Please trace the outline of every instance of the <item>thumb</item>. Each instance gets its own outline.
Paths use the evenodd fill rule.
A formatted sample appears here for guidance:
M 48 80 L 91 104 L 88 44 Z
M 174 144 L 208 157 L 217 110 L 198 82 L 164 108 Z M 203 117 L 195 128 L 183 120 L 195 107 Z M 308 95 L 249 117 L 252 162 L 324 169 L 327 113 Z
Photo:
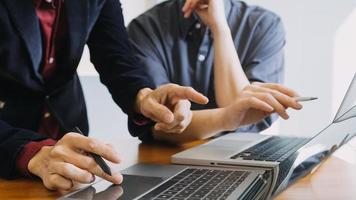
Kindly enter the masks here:
M 151 107 L 149 111 L 148 112 L 148 117 L 155 121 L 156 122 L 161 123 L 159 122 L 168 124 L 170 123 L 174 120 L 174 116 L 172 112 L 165 106 L 157 102 L 154 102 Z

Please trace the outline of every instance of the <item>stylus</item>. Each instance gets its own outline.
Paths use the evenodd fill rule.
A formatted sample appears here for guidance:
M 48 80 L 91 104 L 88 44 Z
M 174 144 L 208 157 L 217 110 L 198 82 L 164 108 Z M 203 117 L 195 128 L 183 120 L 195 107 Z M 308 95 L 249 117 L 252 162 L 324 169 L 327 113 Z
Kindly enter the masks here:
M 303 102 L 316 100 L 319 98 L 317 97 L 295 97 L 295 100 L 298 102 Z
M 95 161 L 105 173 L 111 176 L 112 174 L 110 168 L 107 164 L 103 159 L 102 157 L 94 153 L 90 152 L 87 153 L 90 154 L 93 158 Z M 77 127 L 75 127 L 74 130 L 76 132 L 84 136 L 84 135 L 81 130 Z

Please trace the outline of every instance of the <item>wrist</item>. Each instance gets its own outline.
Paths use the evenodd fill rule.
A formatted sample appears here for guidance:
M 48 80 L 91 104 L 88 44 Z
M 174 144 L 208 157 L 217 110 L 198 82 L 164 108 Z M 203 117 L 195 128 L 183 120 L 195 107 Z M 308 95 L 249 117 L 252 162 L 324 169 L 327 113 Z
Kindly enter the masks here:
M 220 126 L 221 131 L 228 131 L 229 129 L 229 125 L 227 118 L 228 115 L 226 107 L 222 108 L 220 108 L 216 114 L 217 114 L 217 117 L 218 121 L 217 121 L 219 128 Z
M 28 166 L 28 170 L 30 173 L 39 177 L 41 177 L 42 172 L 44 167 L 47 166 L 48 166 L 46 162 L 48 162 L 48 157 L 49 153 L 53 147 L 51 146 L 43 146 L 40 151 L 37 152 L 33 158 L 29 161 Z
M 153 90 L 149 88 L 144 88 L 140 90 L 137 95 L 135 103 L 135 107 L 134 110 L 138 113 L 142 113 L 141 111 L 141 107 L 142 103 L 148 94 L 150 94 Z
M 219 122 L 220 126 L 222 129 L 222 131 L 232 131 L 236 130 L 239 126 L 235 118 L 231 113 L 231 109 L 228 105 L 227 107 L 221 108 L 219 114 Z
M 228 34 L 231 35 L 231 32 L 229 27 L 227 23 L 219 23 L 212 25 L 210 28 L 214 37 L 221 35 L 224 36 Z

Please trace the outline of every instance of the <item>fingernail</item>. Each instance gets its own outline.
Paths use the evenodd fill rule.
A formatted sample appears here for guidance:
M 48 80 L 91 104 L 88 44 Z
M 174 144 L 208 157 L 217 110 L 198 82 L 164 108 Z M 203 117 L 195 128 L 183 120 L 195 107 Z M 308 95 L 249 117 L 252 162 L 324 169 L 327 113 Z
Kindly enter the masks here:
M 119 173 L 120 174 L 116 174 L 113 176 L 115 180 L 115 184 L 121 184 L 123 181 L 123 176 Z
M 303 107 L 304 106 L 298 103 L 297 104 L 297 109 L 302 109 Z

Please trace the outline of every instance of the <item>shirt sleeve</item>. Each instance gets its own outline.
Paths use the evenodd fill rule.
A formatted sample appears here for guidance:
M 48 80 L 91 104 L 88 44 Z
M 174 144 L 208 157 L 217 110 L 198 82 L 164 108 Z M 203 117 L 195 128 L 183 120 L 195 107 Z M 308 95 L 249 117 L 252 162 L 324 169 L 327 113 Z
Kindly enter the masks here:
M 167 70 L 165 67 L 165 63 L 162 55 L 164 55 L 164 44 L 160 42 L 165 39 L 163 35 L 162 37 L 161 31 L 155 29 L 160 28 L 156 23 L 155 16 L 148 15 L 144 15 L 135 19 L 129 24 L 128 28 L 128 32 L 131 44 L 132 44 L 134 52 L 136 56 L 141 63 L 145 71 L 150 77 L 153 81 L 156 87 L 166 84 L 171 82 L 169 78 Z
M 283 83 L 284 75 L 284 47 L 286 43 L 284 26 L 280 18 L 276 14 L 266 11 L 254 20 L 253 21 L 257 23 L 253 26 L 252 39 L 247 52 L 247 57 L 242 64 L 246 75 L 250 82 L 260 82 Z M 273 114 L 260 122 L 250 126 L 243 127 L 238 131 L 243 132 L 259 132 L 264 130 L 271 126 L 274 121 L 278 118 L 278 115 Z
M 266 12 L 253 21 L 257 21 L 251 33 L 252 34 L 252 39 L 248 49 L 246 58 L 242 64 L 247 77 L 251 81 L 281 83 L 283 82 L 284 68 L 284 47 L 286 42 L 285 38 L 285 34 L 284 27 L 280 18 L 276 15 L 272 13 L 266 11 Z
M 32 176 L 28 169 L 28 164 L 31 159 L 40 151 L 42 147 L 47 146 L 54 146 L 56 143 L 56 141 L 51 139 L 47 139 L 45 140 L 44 140 L 36 142 L 37 141 L 30 142 L 23 147 L 17 158 L 17 163 L 16 161 L 17 167 L 18 169 L 22 176 Z

